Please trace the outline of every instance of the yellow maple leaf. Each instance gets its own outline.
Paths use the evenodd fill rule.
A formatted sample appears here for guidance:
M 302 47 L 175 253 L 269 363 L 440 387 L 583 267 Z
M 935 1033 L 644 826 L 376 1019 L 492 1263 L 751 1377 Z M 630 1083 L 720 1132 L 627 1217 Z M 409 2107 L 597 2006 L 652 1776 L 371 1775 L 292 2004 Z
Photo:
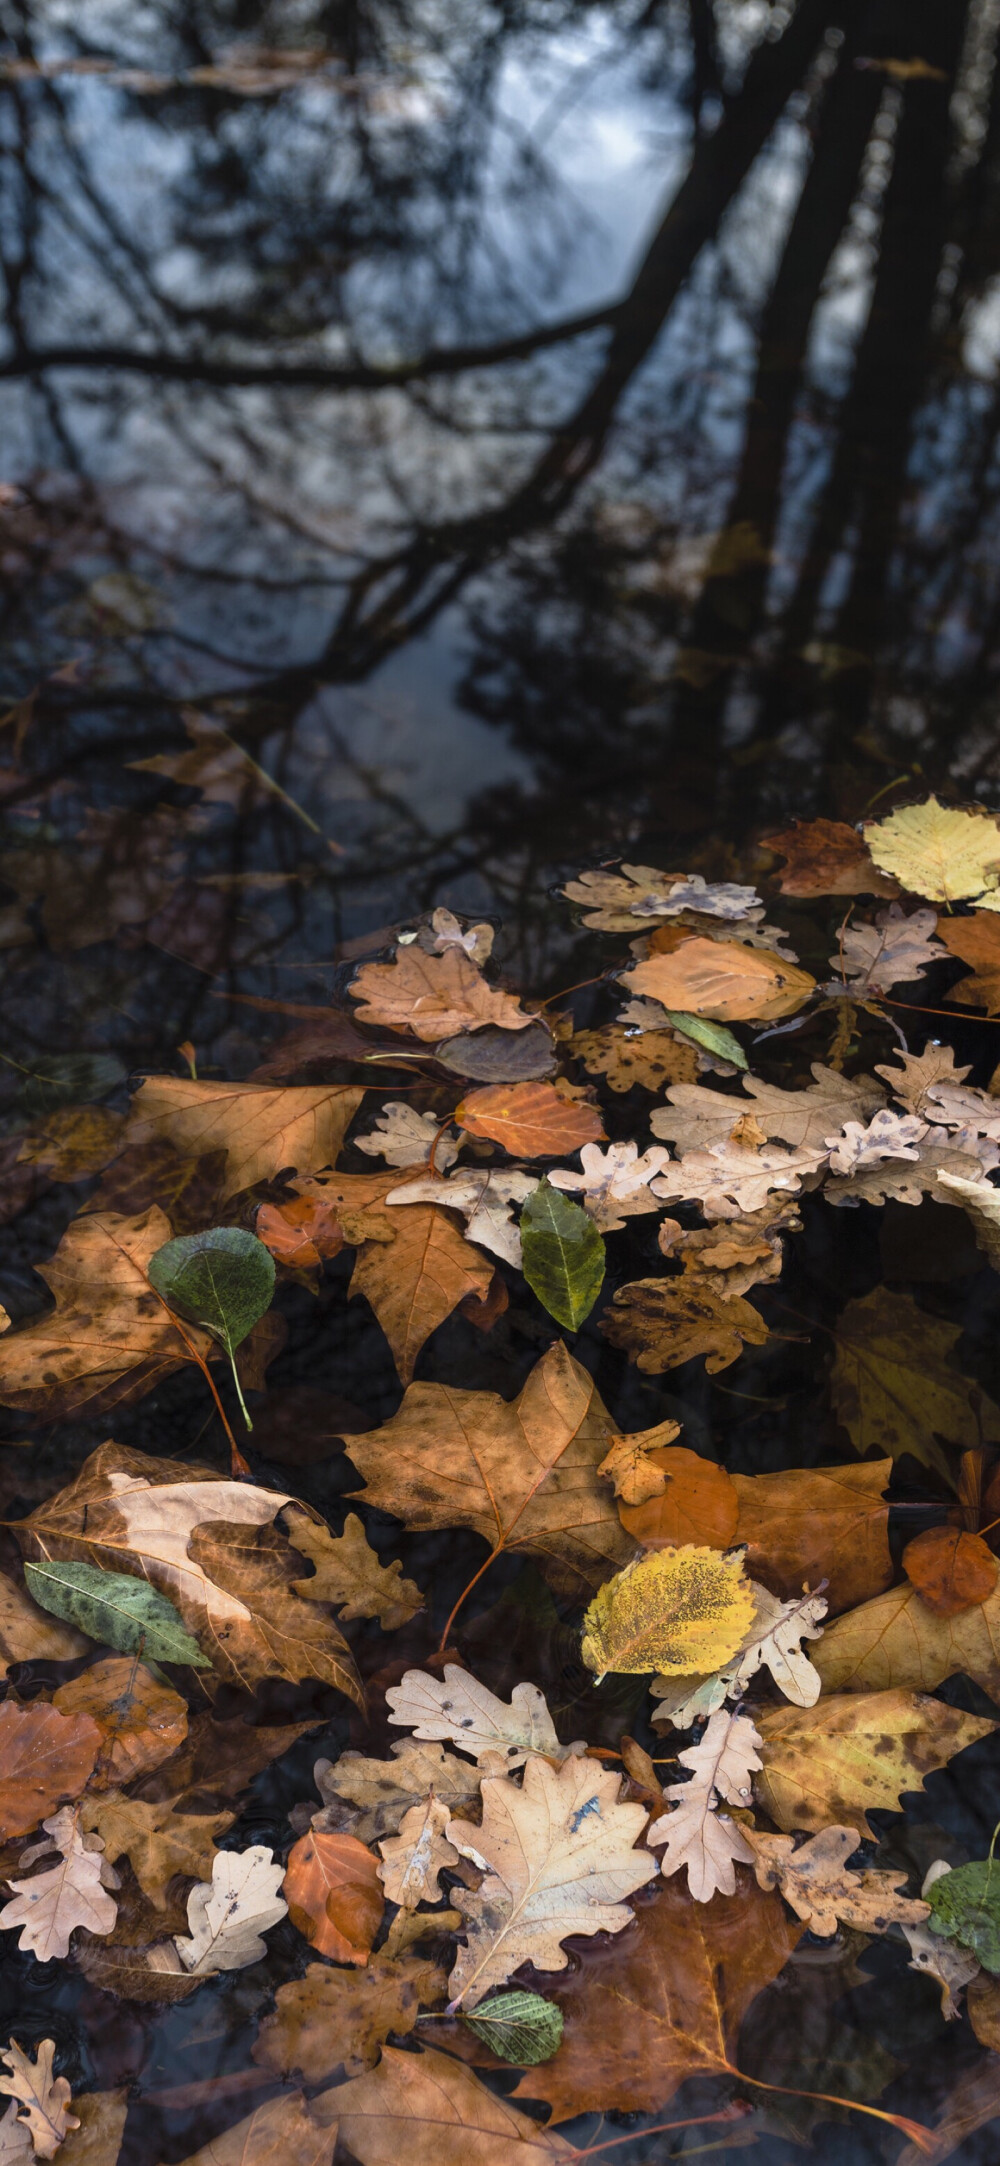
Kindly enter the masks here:
M 742 1556 L 726 1556 L 711 1548 L 688 1545 L 678 1548 L 663 1548 L 635 1561 L 603 1585 L 585 1613 L 582 1658 L 600 1679 L 608 1672 L 638 1674 L 654 1670 L 668 1676 L 716 1670 L 731 1657 L 748 1631 L 753 1613 L 754 1595 L 744 1576 Z
M 893 874 L 908 891 L 934 901 L 960 900 L 997 890 L 1000 885 L 1000 826 L 994 816 L 984 810 L 943 805 L 934 795 L 922 804 L 903 807 L 864 830 L 872 861 L 882 870 Z M 982 906 L 1000 907 L 1000 893 L 995 901 Z

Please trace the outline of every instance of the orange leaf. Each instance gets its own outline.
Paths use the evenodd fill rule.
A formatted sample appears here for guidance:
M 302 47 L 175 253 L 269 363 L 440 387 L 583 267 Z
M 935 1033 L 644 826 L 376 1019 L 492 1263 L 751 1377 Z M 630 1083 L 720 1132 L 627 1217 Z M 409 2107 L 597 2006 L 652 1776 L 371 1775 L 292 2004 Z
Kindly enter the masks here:
M 311 1195 L 303 1195 L 284 1205 L 263 1204 L 257 1214 L 254 1231 L 277 1261 L 298 1269 L 316 1267 L 323 1259 L 335 1256 L 344 1244 L 344 1232 L 337 1219 L 333 1206 Z
M 348 1833 L 310 1831 L 293 1844 L 282 1888 L 293 1923 L 317 1952 L 339 1962 L 366 1965 L 383 1913 L 385 1896 L 377 1873 L 378 1861 L 366 1846 Z
M 586 1103 L 569 1103 L 551 1083 L 539 1082 L 491 1086 L 470 1093 L 456 1109 L 454 1119 L 470 1133 L 501 1143 L 512 1157 L 550 1157 L 573 1151 L 588 1142 L 604 1139 L 605 1134 L 599 1111 Z
M 648 1547 L 692 1543 L 725 1549 L 735 1537 L 739 1514 L 739 1499 L 728 1471 L 685 1447 L 667 1446 L 648 1453 L 651 1464 L 667 1476 L 664 1491 L 635 1506 L 617 1502 L 622 1528 Z
M 92 1787 L 103 1789 L 125 1784 L 153 1770 L 180 1748 L 188 1733 L 188 1705 L 174 1689 L 158 1681 L 145 1666 L 131 1657 L 117 1657 L 99 1661 L 57 1690 L 52 1703 L 65 1716 L 90 1716 L 102 1733 L 101 1753 Z
M 864 840 L 849 823 L 821 819 L 794 822 L 789 828 L 762 838 L 763 846 L 781 854 L 787 861 L 779 876 L 779 892 L 791 896 L 856 895 L 898 896 L 898 882 L 876 869 Z
M 98 1725 L 86 1715 L 66 1716 L 47 1703 L 22 1708 L 7 1700 L 0 1709 L 0 1842 L 33 1829 L 63 1801 L 79 1795 L 92 1772 L 103 1737 Z
M 938 1616 L 954 1616 L 983 1603 L 993 1591 L 998 1577 L 998 1562 L 982 1537 L 952 1527 L 938 1526 L 921 1533 L 906 1546 L 902 1558 L 904 1571 L 926 1605 Z
M 773 1021 L 796 1012 L 814 989 L 813 977 L 771 950 L 750 948 L 737 943 L 699 937 L 685 941 L 673 954 L 655 954 L 623 973 L 623 981 L 633 992 L 655 999 L 670 1011 L 681 1011 L 724 1022 L 755 1019 Z
M 992 1016 L 1000 1014 L 1000 920 L 994 912 L 976 909 L 969 917 L 940 918 L 938 930 L 950 952 L 972 968 L 976 975 L 962 980 L 945 995 L 950 1004 L 983 1008 Z

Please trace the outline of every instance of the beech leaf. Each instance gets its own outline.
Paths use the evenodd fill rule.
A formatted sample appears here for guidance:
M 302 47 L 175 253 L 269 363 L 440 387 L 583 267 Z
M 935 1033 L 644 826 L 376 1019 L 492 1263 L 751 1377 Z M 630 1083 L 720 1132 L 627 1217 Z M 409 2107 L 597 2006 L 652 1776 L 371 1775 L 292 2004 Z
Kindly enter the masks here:
M 562 2013 L 557 2004 L 535 1993 L 519 1990 L 493 1994 L 482 2000 L 472 2012 L 462 2014 L 461 2019 L 482 2043 L 486 2044 L 499 2060 L 515 2066 L 525 2067 L 538 2065 L 552 2058 L 562 2041 L 564 2026 Z
M 102 1742 L 102 1731 L 88 1714 L 67 1716 L 42 1701 L 23 1709 L 7 1698 L 0 1708 L 0 1837 L 2 1841 L 33 1829 L 61 1800 L 78 1796 L 93 1771 Z
M 687 1545 L 680 1548 L 663 1548 L 633 1562 L 600 1589 L 585 1615 L 581 1653 L 584 1663 L 601 1678 L 610 1671 L 640 1674 L 654 1670 L 670 1676 L 717 1668 L 735 1653 L 750 1625 L 754 1609 L 753 1592 L 743 1577 L 741 1556 L 728 1557 L 711 1548 Z
M 600 1112 L 589 1103 L 565 1097 L 553 1084 L 542 1081 L 530 1081 L 509 1085 L 498 1085 L 471 1092 L 456 1108 L 454 1119 L 467 1132 L 502 1144 L 512 1157 L 553 1157 L 605 1137 Z
M 575 1332 L 588 1316 L 601 1291 L 605 1270 L 605 1252 L 600 1233 L 589 1214 L 543 1181 L 528 1197 L 523 1207 L 520 1226 L 524 1278 L 545 1308 L 565 1328 Z
M 320 1954 L 344 1963 L 365 1965 L 383 1916 L 384 1903 L 377 1858 L 354 1835 L 341 1832 L 323 1832 L 312 1829 L 293 1845 L 282 1884 L 292 1922 Z
M 984 809 L 945 806 L 933 794 L 925 802 L 896 809 L 886 819 L 866 825 L 864 838 L 875 866 L 893 875 L 908 891 L 933 901 L 950 902 L 995 891 L 1000 881 L 1000 829 L 995 818 Z

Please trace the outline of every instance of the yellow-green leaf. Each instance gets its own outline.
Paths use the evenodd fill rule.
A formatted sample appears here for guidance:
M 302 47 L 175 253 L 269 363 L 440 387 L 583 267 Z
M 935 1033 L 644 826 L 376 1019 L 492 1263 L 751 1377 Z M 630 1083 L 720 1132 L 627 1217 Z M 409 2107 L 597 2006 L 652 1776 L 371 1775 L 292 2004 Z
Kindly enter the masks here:
M 678 1548 L 663 1548 L 635 1561 L 603 1585 L 585 1613 L 582 1660 L 601 1678 L 608 1672 L 639 1674 L 655 1670 L 669 1676 L 716 1670 L 733 1655 L 750 1627 L 754 1606 L 753 1593 L 744 1575 L 741 1556 L 728 1557 L 711 1548 L 688 1545 Z
M 865 836 L 873 862 L 883 871 L 892 873 L 908 891 L 933 901 L 954 901 L 996 890 L 1000 881 L 1000 828 L 995 817 L 982 809 L 945 806 L 933 795 L 922 804 L 903 807 L 866 829 Z

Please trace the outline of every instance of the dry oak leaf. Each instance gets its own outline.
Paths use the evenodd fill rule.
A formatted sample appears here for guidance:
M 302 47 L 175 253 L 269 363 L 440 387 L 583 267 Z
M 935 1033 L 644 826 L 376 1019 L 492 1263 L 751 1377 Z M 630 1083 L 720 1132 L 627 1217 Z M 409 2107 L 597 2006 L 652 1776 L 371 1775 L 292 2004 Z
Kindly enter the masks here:
M 472 1135 L 500 1143 L 512 1157 L 534 1158 L 556 1156 L 606 1137 L 599 1109 L 585 1103 L 568 1101 L 554 1084 L 540 1080 L 520 1083 L 492 1085 L 470 1092 L 455 1110 L 454 1121 Z
M 645 1807 L 621 1801 L 620 1778 L 585 1757 L 572 1756 L 557 1768 L 537 1757 L 527 1761 L 521 1788 L 502 1774 L 484 1778 L 482 1826 L 452 1819 L 448 1833 L 454 1846 L 487 1872 L 479 1890 L 455 1889 L 453 1899 L 467 1921 L 467 1946 L 458 1950 L 449 1985 L 453 2006 L 462 2001 L 470 2008 L 527 1960 L 540 1970 L 564 1970 L 569 1962 L 561 1944 L 570 1935 L 620 1932 L 633 1920 L 626 1899 L 657 1873 L 653 1859 L 633 1847 L 646 1821 Z
M 0 1666 L 6 1670 L 11 1663 L 31 1660 L 68 1661 L 75 1660 L 91 1651 L 93 1642 L 74 1627 L 50 1615 L 36 1603 L 21 1583 L 4 1573 L 0 1573 Z
M 333 1206 L 312 1196 L 298 1196 L 284 1205 L 262 1204 L 257 1212 L 253 1230 L 275 1259 L 293 1269 L 315 1269 L 325 1260 L 338 1254 L 344 1245 L 345 1235 Z
M 650 1193 L 649 1183 L 669 1161 L 669 1152 L 659 1145 L 640 1154 L 635 1141 L 611 1142 L 605 1152 L 596 1144 L 586 1144 L 580 1152 L 582 1172 L 564 1168 L 553 1169 L 547 1177 L 551 1185 L 565 1191 L 574 1192 L 603 1235 L 620 1230 L 629 1216 L 656 1211 L 660 1207 L 655 1195 Z
M 917 1926 L 929 1915 L 930 1906 L 923 1901 L 902 1896 L 897 1892 L 907 1877 L 905 1871 L 847 1870 L 847 1861 L 859 1848 L 856 1829 L 830 1825 L 796 1847 L 792 1837 L 748 1829 L 745 1837 L 753 1855 L 756 1880 L 762 1889 L 778 1888 L 799 1919 L 816 1935 L 830 1937 L 841 1923 L 863 1932 L 884 1933 L 891 1923 Z
M 404 1910 L 414 1910 L 423 1902 L 433 1904 L 441 1901 L 444 1895 L 438 1876 L 442 1869 L 455 1866 L 459 1861 L 459 1853 L 445 1837 L 451 1814 L 450 1807 L 430 1793 L 426 1799 L 411 1808 L 404 1817 L 398 1834 L 380 1841 L 379 1846 L 384 1863 L 377 1869 L 387 1899 Z
M 211 1882 L 198 1884 L 189 1894 L 187 1909 L 191 1937 L 175 1937 L 175 1947 L 187 1972 L 200 1976 L 247 1967 L 266 1954 L 266 1945 L 260 1935 L 284 1916 L 289 1906 L 278 1892 L 283 1880 L 283 1868 L 274 1862 L 271 1850 L 259 1844 L 242 1851 L 217 1851 L 214 1857 Z
M 923 1790 L 923 1777 L 996 1729 L 995 1723 L 965 1714 L 939 1700 L 897 1688 L 881 1692 L 825 1697 L 812 1709 L 784 1706 L 759 1710 L 755 1716 L 762 1740 L 763 1771 L 753 1785 L 759 1806 L 785 1831 L 817 1831 L 835 1822 L 850 1826 L 866 1839 L 876 1839 L 865 1814 L 872 1809 L 900 1811 L 902 1794 Z
M 1000 829 L 995 818 L 983 809 L 945 806 L 933 795 L 922 803 L 897 809 L 884 820 L 866 825 L 863 836 L 876 866 L 894 876 L 904 888 L 931 901 L 950 902 L 994 892 L 1000 882 Z
M 812 1706 L 820 1695 L 822 1679 L 800 1647 L 802 1638 L 818 1638 L 826 1605 L 823 1596 L 806 1593 L 783 1604 L 764 1587 L 751 1580 L 754 1603 L 753 1621 L 732 1660 L 713 1673 L 670 1678 L 655 1676 L 650 1692 L 661 1704 L 651 1719 L 657 1724 L 669 1722 L 676 1728 L 685 1728 L 720 1709 L 727 1697 L 738 1697 L 761 1668 L 766 1666 L 783 1697 L 799 1706 Z
M 719 1222 L 684 1231 L 674 1219 L 662 1220 L 657 1243 L 663 1253 L 711 1277 L 726 1300 L 746 1294 L 754 1285 L 779 1279 L 783 1265 L 782 1232 L 798 1230 L 801 1224 L 794 1204 L 770 1201 L 762 1211 L 739 1220 Z
M 741 1297 L 725 1298 L 709 1275 L 692 1270 L 680 1277 L 637 1280 L 616 1291 L 611 1306 L 601 1318 L 599 1329 L 612 1345 L 625 1349 L 642 1372 L 657 1374 L 704 1354 L 707 1373 L 714 1374 L 738 1360 L 745 1344 L 763 1345 L 770 1333 L 759 1311 Z
M 735 1863 L 752 1863 L 755 1855 L 738 1824 L 717 1809 L 720 1801 L 748 1809 L 752 1802 L 751 1775 L 762 1767 L 756 1748 L 762 1742 L 750 1717 L 721 1709 L 713 1713 L 699 1742 L 678 1754 L 680 1764 L 691 1771 L 691 1780 L 668 1785 L 662 1794 L 672 1807 L 648 1827 L 646 1841 L 652 1847 L 665 1846 L 660 1871 L 667 1879 L 686 1866 L 690 1896 L 699 1903 L 709 1902 L 716 1893 L 734 1894 L 736 1888 Z
M 1000 1015 L 1000 926 L 992 912 L 976 910 L 970 916 L 942 919 L 940 926 L 940 934 L 950 952 L 972 968 L 974 975 L 953 986 L 945 997 L 952 1004 L 985 1009 L 989 1016 Z
M 402 1516 L 413 1530 L 465 1525 L 477 1529 L 495 1550 L 528 1549 L 566 1591 L 584 1592 L 626 1561 L 632 1550 L 597 1471 L 611 1441 L 612 1425 L 589 1376 L 559 1340 L 552 1345 L 533 1368 L 516 1400 L 507 1403 L 494 1393 L 421 1383 L 410 1386 L 396 1415 L 380 1428 L 350 1438 L 350 1457 L 366 1482 L 363 1501 Z
M 86 1830 L 98 1832 L 111 1863 L 126 1855 L 139 1886 L 157 1909 L 166 1910 L 168 1884 L 176 1874 L 203 1880 L 211 1877 L 217 1838 L 226 1832 L 238 1816 L 231 1810 L 212 1814 L 177 1811 L 182 1799 L 176 1796 L 152 1803 L 114 1791 L 84 1799 L 81 1808 L 81 1823 Z
M 816 1658 L 826 1692 L 846 1693 L 880 1691 L 893 1684 L 911 1690 L 930 1692 L 952 1675 L 965 1673 L 993 1699 L 1000 1699 L 1000 1591 L 995 1590 L 985 1601 L 952 1617 L 935 1615 L 908 1580 L 839 1618 L 828 1630 Z
M 523 1203 L 538 1185 L 539 1177 L 516 1168 L 495 1169 L 464 1167 L 444 1181 L 434 1176 L 412 1180 L 404 1187 L 392 1189 L 386 1199 L 387 1206 L 429 1204 L 460 1211 L 465 1220 L 464 1238 L 511 1263 L 518 1271 L 523 1267 L 520 1232 L 512 1217 L 512 1204 Z
M 738 1138 L 735 1133 L 724 1140 L 686 1151 L 681 1161 L 670 1166 L 653 1181 L 653 1194 L 666 1202 L 697 1201 L 707 1219 L 733 1219 L 763 1210 L 774 1191 L 798 1193 L 803 1180 L 815 1176 L 828 1160 L 828 1150 L 802 1146 L 792 1150 L 773 1144 L 760 1145 Z
M 365 1004 L 357 1010 L 357 1021 L 411 1032 L 424 1042 L 437 1042 L 488 1024 L 511 1030 L 523 1030 L 534 1021 L 514 995 L 492 987 L 463 948 L 453 944 L 440 956 L 428 954 L 416 944 L 400 948 L 393 963 L 365 963 L 349 988 L 352 998 Z
M 917 910 L 908 915 L 894 902 L 887 911 L 879 912 L 873 925 L 853 924 L 841 932 L 836 952 L 829 959 L 834 975 L 827 990 L 833 994 L 843 993 L 845 985 L 851 998 L 863 999 L 889 993 L 897 984 L 918 981 L 932 962 L 943 959 L 946 951 L 934 936 L 938 920 L 934 910 Z
M 102 1744 L 90 1786 L 99 1789 L 133 1781 L 160 1765 L 184 1743 L 188 1727 L 187 1703 L 176 1691 L 153 1676 L 150 1670 L 133 1658 L 116 1656 L 94 1664 L 56 1690 L 51 1704 L 66 1716 L 90 1715 L 102 1732 Z
M 777 877 L 781 894 L 797 896 L 873 894 L 892 897 L 899 893 L 897 883 L 876 869 L 860 833 L 847 823 L 820 818 L 807 821 L 795 820 L 788 829 L 761 838 L 763 846 L 784 855 L 786 863 Z
M 95 1935 L 108 1935 L 116 1923 L 117 1905 L 107 1890 L 107 1881 L 118 1884 L 103 1858 L 103 1844 L 98 1836 L 81 1837 L 78 1812 L 65 1805 L 58 1814 L 42 1822 L 49 1838 L 29 1847 L 20 1862 L 29 1863 L 56 1850 L 61 1857 L 58 1865 L 27 1879 L 11 1879 L 8 1883 L 15 1897 L 0 1912 L 0 1931 L 22 1929 L 18 1943 L 20 1950 L 30 1950 L 40 1963 L 68 1956 L 71 1932 L 80 1927 Z
M 694 1045 L 665 1028 L 630 1033 L 627 1027 L 620 1023 L 574 1033 L 568 1049 L 592 1075 L 605 1075 L 610 1089 L 620 1094 L 636 1085 L 657 1093 L 663 1084 L 693 1081 L 699 1070 L 698 1056 Z
M 330 2166 L 337 2139 L 336 2121 L 318 2124 L 301 2092 L 285 2093 L 258 2105 L 250 2115 L 213 2138 L 182 2162 L 182 2166 L 292 2166 Z
M 104 1213 L 80 1217 L 70 1223 L 52 1260 L 36 1268 L 55 1297 L 55 1309 L 0 1338 L 0 1402 L 50 1419 L 93 1418 L 142 1396 L 191 1357 L 192 1343 L 206 1356 L 214 1346 L 209 1334 L 186 1325 L 187 1343 L 148 1280 L 145 1270 L 152 1255 L 171 1238 L 171 1223 L 156 1206 L 135 1219 Z
M 908 1111 L 926 1119 L 934 1117 L 926 1109 L 928 1092 L 936 1086 L 959 1086 L 971 1072 L 971 1064 L 960 1067 L 956 1066 L 953 1048 L 929 1042 L 920 1055 L 893 1049 L 892 1064 L 877 1065 L 875 1071 L 890 1084 L 895 1098 Z M 942 923 L 946 932 L 952 924 L 962 926 L 970 921 L 961 919 L 943 919 Z M 989 919 L 989 924 L 995 927 L 995 920 Z
M 848 1302 L 836 1324 L 837 1348 L 832 1378 L 833 1406 L 860 1457 L 874 1449 L 898 1459 L 906 1452 L 952 1482 L 952 1463 L 939 1438 L 955 1450 L 1000 1442 L 1000 1409 L 947 1362 L 961 1329 L 921 1311 L 911 1296 L 878 1286 L 868 1295 Z
M 457 1157 L 457 1148 L 448 1135 L 442 1134 L 442 1124 L 433 1112 L 420 1112 L 406 1101 L 395 1100 L 385 1103 L 372 1130 L 353 1139 L 355 1147 L 368 1156 L 382 1158 L 389 1165 L 399 1168 L 426 1165 L 432 1149 L 435 1145 L 435 1165 L 444 1174 Z
M 825 1136 L 853 1120 L 867 1121 L 884 1101 L 885 1091 L 869 1077 L 847 1079 L 817 1061 L 810 1065 L 815 1082 L 804 1089 L 786 1090 L 750 1075 L 743 1078 L 743 1089 L 753 1102 L 748 1109 L 746 1099 L 701 1085 L 680 1084 L 667 1090 L 668 1106 L 654 1110 L 649 1119 L 654 1133 L 674 1143 L 682 1155 L 694 1148 L 726 1141 L 737 1119 L 749 1109 L 769 1140 L 783 1142 L 794 1150 L 826 1150 Z
M 34 1829 L 57 1804 L 80 1795 L 92 1772 L 102 1743 L 102 1731 L 88 1714 L 67 1716 L 41 1701 L 23 1709 L 8 1698 L 0 1708 L 0 1842 Z
M 582 1661 L 602 1679 L 608 1672 L 638 1674 L 654 1671 L 669 1676 L 712 1671 L 726 1663 L 740 1645 L 754 1618 L 754 1593 L 744 1577 L 742 1554 L 726 1556 L 711 1547 L 689 1546 L 658 1549 L 636 1559 L 600 1588 L 585 1615 L 581 1648 Z
M 226 1173 L 220 1193 L 223 1200 L 292 1166 L 302 1176 L 335 1164 L 348 1127 L 364 1096 L 364 1087 L 327 1085 L 292 1088 L 245 1082 L 216 1082 L 164 1076 L 145 1079 L 133 1099 L 127 1138 L 129 1145 L 165 1140 L 182 1153 L 196 1155 L 222 1149 L 226 1152 Z
M 537 1686 L 526 1682 L 514 1686 L 509 1704 L 500 1699 L 466 1669 L 446 1663 L 442 1678 L 420 1670 L 408 1670 L 398 1686 L 388 1688 L 385 1695 L 392 1725 L 411 1727 L 419 1740 L 449 1740 L 494 1771 L 499 1753 L 510 1772 L 537 1755 L 558 1761 L 585 1748 L 579 1743 L 568 1747 L 560 1744 L 545 1698 Z M 430 1783 L 437 1795 L 441 1794 L 437 1783 Z
M 71 1484 L 18 1524 L 19 1540 L 35 1557 L 75 1558 L 145 1578 L 173 1602 L 221 1676 L 229 1682 L 252 1685 L 277 1673 L 296 1681 L 308 1674 L 333 1684 L 363 1707 L 364 1694 L 350 1652 L 333 1622 L 286 1591 L 297 1561 L 292 1546 L 271 1529 L 272 1552 L 251 1551 L 246 1558 L 245 1590 L 216 1583 L 191 1546 L 200 1528 L 222 1529 L 223 1538 L 248 1530 L 264 1530 L 290 1497 L 243 1482 L 218 1478 L 212 1471 L 131 1451 L 109 1442 L 90 1455 Z M 231 1563 L 223 1542 L 216 1541 L 220 1567 Z
M 917 1146 L 928 1134 L 927 1124 L 917 1116 L 897 1114 L 886 1108 L 881 1108 L 866 1126 L 853 1122 L 848 1122 L 838 1135 L 826 1138 L 830 1150 L 829 1169 L 837 1176 L 847 1177 L 867 1166 L 879 1164 L 886 1159 L 917 1161 L 919 1157 Z
M 424 1607 L 424 1596 L 413 1581 L 403 1578 L 399 1559 L 385 1565 L 368 1542 L 363 1523 L 356 1513 L 347 1514 L 342 1535 L 336 1537 L 299 1506 L 289 1504 L 282 1513 L 294 1546 L 317 1567 L 313 1577 L 293 1580 L 292 1591 L 306 1600 L 325 1602 L 338 1609 L 343 1620 L 376 1617 L 384 1630 L 393 1631 L 407 1622 Z
M 336 1763 L 321 1759 L 314 1766 L 314 1781 L 325 1803 L 311 1824 L 320 1829 L 343 1828 L 368 1844 L 398 1829 L 409 1808 L 431 1790 L 456 1813 L 468 1809 L 479 1796 L 480 1772 L 436 1743 L 423 1742 L 414 1737 L 392 1743 L 390 1760 L 378 1760 L 354 1751 L 344 1752 Z
M 996 1558 L 980 1536 L 958 1528 L 941 1526 L 928 1529 L 906 1544 L 901 1560 L 905 1573 L 925 1604 L 939 1617 L 951 1617 L 983 1604 L 996 1589 L 999 1568 Z
M 34 2062 L 12 2039 L 6 2049 L 0 2049 L 0 2060 L 7 2066 L 0 2076 L 0 2094 L 7 2094 L 17 2103 L 19 2123 L 29 2135 L 36 2158 L 51 2159 L 69 2132 L 81 2124 L 70 2112 L 71 2089 L 67 2079 L 53 2076 L 55 2045 L 51 2039 L 41 2042 Z
M 740 1515 L 732 1538 L 746 1545 L 746 1571 L 783 1600 L 797 1597 L 804 1584 L 824 1580 L 828 1614 L 833 1615 L 862 1603 L 888 1585 L 894 1575 L 887 1534 L 889 1507 L 883 1496 L 893 1465 L 889 1458 L 848 1467 L 793 1469 L 759 1476 L 732 1475 Z
M 601 1477 L 611 1481 L 616 1498 L 627 1505 L 639 1505 L 664 1492 L 668 1475 L 653 1454 L 674 1442 L 681 1429 L 678 1422 L 666 1420 L 650 1430 L 627 1437 L 615 1436 L 611 1448 L 597 1470 Z
M 425 1960 L 411 1956 L 394 1960 L 379 1952 L 364 1970 L 337 1970 L 311 1963 L 302 1977 L 282 1985 L 277 1991 L 274 2012 L 263 2019 L 251 2052 L 255 2064 L 283 2077 L 296 2073 L 311 2086 L 318 2085 L 342 2068 L 347 2080 L 376 2065 L 378 2050 L 390 2033 L 405 2036 L 413 2031 L 420 2007 L 444 1995 L 445 1975 Z
M 942 1169 L 938 1174 L 937 1189 L 940 1200 L 957 1204 L 963 1208 L 972 1226 L 977 1247 L 985 1254 L 994 1269 L 1000 1269 L 1000 1191 L 987 1181 L 970 1180 L 950 1169 Z
M 317 1952 L 340 1963 L 366 1965 L 383 1916 L 384 1899 L 376 1857 L 358 1838 L 346 1833 L 311 1830 L 293 1845 L 282 1884 L 292 1922 Z
M 708 1905 L 696 1904 L 679 1881 L 660 1882 L 653 1896 L 637 1901 L 634 1925 L 616 1941 L 582 1951 L 574 1974 L 550 1989 L 565 2018 L 564 2041 L 553 2059 L 523 2075 L 515 2096 L 550 2103 L 554 2123 L 591 2111 L 649 2112 L 666 2105 L 687 2077 L 731 2072 L 740 2025 L 755 1996 L 781 1971 L 803 1932 L 776 1894 L 765 1894 L 748 1875 L 733 1895 L 719 1895 Z
M 312 2112 L 337 2122 L 341 2142 L 361 2166 L 477 2166 L 569 2166 L 577 2157 L 577 2149 L 480 2083 L 468 2068 L 441 2052 L 426 2049 L 418 2056 L 386 2045 L 376 2068 L 313 2099 Z
M 725 1550 L 735 1538 L 739 1507 L 734 1483 L 725 1469 L 682 1446 L 673 1446 L 665 1437 L 661 1446 L 654 1440 L 676 1427 L 669 1422 L 619 1441 L 624 1449 L 642 1448 L 642 1468 L 657 1476 L 660 1488 L 634 1501 L 619 1489 L 619 1515 L 625 1531 L 648 1548 L 694 1542 Z
M 809 973 L 770 950 L 694 937 L 670 954 L 655 954 L 623 973 L 623 981 L 633 992 L 659 1001 L 664 1008 L 724 1022 L 747 1020 L 775 1021 L 797 1012 L 815 989 L 815 980 Z
M 728 921 L 759 918 L 764 910 L 754 888 L 729 882 L 706 883 L 703 876 L 663 872 L 653 867 L 622 864 L 618 874 L 601 869 L 582 873 L 562 890 L 568 898 L 598 912 L 582 921 L 591 929 L 634 930 L 634 918 L 672 917 L 688 909 Z
M 445 1212 L 431 1205 L 418 1204 L 391 1213 L 392 1245 L 366 1238 L 359 1251 L 349 1289 L 351 1298 L 361 1293 L 367 1299 L 390 1346 L 401 1382 L 410 1385 L 418 1356 L 428 1338 L 469 1294 L 483 1302 L 488 1294 L 493 1274 L 492 1263 L 470 1246 Z

